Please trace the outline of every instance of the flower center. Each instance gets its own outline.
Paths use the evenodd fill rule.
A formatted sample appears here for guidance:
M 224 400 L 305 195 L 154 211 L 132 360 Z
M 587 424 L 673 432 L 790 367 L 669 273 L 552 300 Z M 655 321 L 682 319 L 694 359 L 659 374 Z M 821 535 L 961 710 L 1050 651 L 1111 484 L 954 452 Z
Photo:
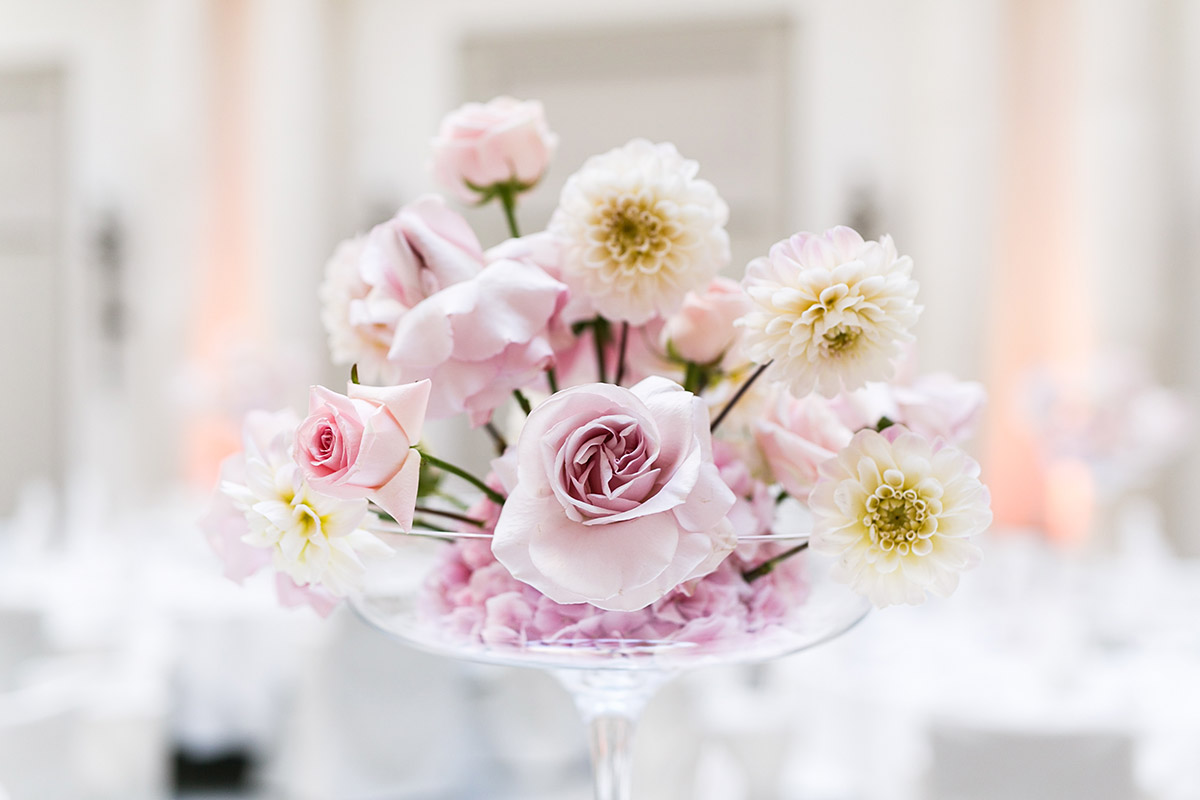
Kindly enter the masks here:
M 826 351 L 832 353 L 839 354 L 853 346 L 861 334 L 859 329 L 840 325 L 822 335 Z
M 622 197 L 610 201 L 609 206 L 602 212 L 600 224 L 601 238 L 612 260 L 618 264 L 625 273 L 647 268 L 651 271 L 657 271 L 661 258 L 670 247 L 670 239 L 665 233 L 663 220 L 647 199 Z
M 912 552 L 922 555 L 929 551 L 927 539 L 932 535 L 933 529 L 927 504 L 914 489 L 903 489 L 885 482 L 867 499 L 863 524 L 869 529 L 872 542 L 886 553 L 895 550 L 904 557 Z

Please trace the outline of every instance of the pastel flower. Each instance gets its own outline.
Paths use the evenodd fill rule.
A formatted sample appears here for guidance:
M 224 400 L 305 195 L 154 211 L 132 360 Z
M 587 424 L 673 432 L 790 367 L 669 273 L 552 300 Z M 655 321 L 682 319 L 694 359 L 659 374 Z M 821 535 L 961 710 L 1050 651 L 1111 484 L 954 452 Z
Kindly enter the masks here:
M 486 190 L 499 184 L 509 184 L 520 190 L 531 188 L 542 178 L 557 145 L 557 136 L 549 130 L 541 103 L 537 101 L 521 101 L 503 95 L 484 104 L 467 103 L 444 118 L 432 144 L 434 173 L 437 180 L 463 202 L 475 203 L 487 197 Z
M 593 384 L 560 391 L 532 410 L 517 442 L 517 479 L 500 514 L 492 543 L 493 554 L 513 575 L 559 603 L 590 603 L 605 609 L 636 610 L 653 602 L 681 583 L 710 573 L 736 545 L 736 535 L 727 516 L 736 501 L 713 462 L 707 410 L 703 402 L 667 379 L 651 377 L 629 390 L 608 384 Z
M 729 210 L 710 183 L 695 178 L 699 165 L 683 158 L 671 144 L 654 144 L 637 138 L 626 145 L 590 159 L 566 182 L 549 230 L 565 242 L 564 278 L 573 291 L 587 296 L 601 315 L 611 320 L 641 324 L 655 316 L 666 316 L 679 308 L 687 291 L 703 287 L 729 261 L 729 238 L 724 229 Z
M 840 415 L 852 429 L 875 426 L 881 417 L 886 417 L 931 440 L 942 439 L 951 444 L 959 444 L 970 438 L 977 428 L 986 400 L 986 389 L 979 382 L 961 381 L 946 373 L 932 373 L 907 381 L 888 383 L 872 383 L 859 390 L 841 395 L 832 402 Z
M 394 332 L 395 309 L 388 305 L 371 304 L 366 300 L 372 288 L 360 274 L 360 261 L 366 242 L 366 235 L 341 241 L 326 265 L 324 279 L 319 289 L 319 297 L 322 305 L 321 319 L 327 333 L 332 360 L 339 364 L 357 364 L 360 377 L 369 384 L 388 384 L 399 382 L 399 370 L 387 358 Z M 383 308 L 388 313 L 374 314 Z
M 744 328 L 743 346 L 748 357 L 758 364 L 773 362 L 770 375 L 787 384 L 794 395 L 802 396 L 814 390 L 826 396 L 861 387 L 868 381 L 888 379 L 893 373 L 892 359 L 900 354 L 900 345 L 913 339 L 910 330 L 916 322 L 921 308 L 913 302 L 919 286 L 911 279 L 912 259 L 899 256 L 890 237 L 867 243 L 850 228 L 836 227 L 822 234 L 800 233 L 771 247 L 768 257 L 755 259 L 748 266 L 742 285 L 754 308 L 737 323 Z
M 360 526 L 367 514 L 367 500 L 342 500 L 314 490 L 290 455 L 298 420 L 290 411 L 276 414 L 253 412 L 247 416 L 243 433 L 243 452 L 234 456 L 234 465 L 220 485 L 220 490 L 243 516 L 247 528 L 239 541 L 268 552 L 275 567 L 301 586 L 319 584 L 337 597 L 359 588 L 364 571 L 362 559 L 387 556 L 392 550 Z
M 344 499 L 367 498 L 373 500 L 407 530 L 411 528 L 416 500 L 421 457 L 415 446 L 420 438 L 430 391 L 428 380 L 399 386 L 379 387 L 349 384 L 347 397 L 320 386 L 313 386 L 310 391 L 309 415 L 299 426 L 296 433 L 295 458 L 310 485 L 325 494 Z
M 430 418 L 439 419 L 466 411 L 474 426 L 488 422 L 494 409 L 508 398 L 513 390 L 540 378 L 545 369 L 553 364 L 554 352 L 549 340 L 549 325 L 567 301 L 567 288 L 534 265 L 517 261 L 501 260 L 489 264 L 478 275 L 437 292 L 410 310 L 398 323 L 389 357 L 408 380 L 431 379 Z
M 815 522 L 810 542 L 813 551 L 839 557 L 832 574 L 881 607 L 898 603 L 922 603 L 927 591 L 945 598 L 956 588 L 960 572 L 977 564 L 982 553 L 967 537 L 982 532 L 991 522 L 988 491 L 979 480 L 979 465 L 953 446 L 936 449 L 928 440 L 895 426 L 884 435 L 869 429 L 858 432 L 847 447 L 820 468 L 821 479 L 808 498 Z
M 740 331 L 733 323 L 751 309 L 749 302 L 738 283 L 728 278 L 715 277 L 703 291 L 689 292 L 679 310 L 667 318 L 662 334 L 664 349 L 671 349 L 685 360 L 700 364 L 710 364 L 722 359 L 737 341 Z
M 804 502 L 819 479 L 819 468 L 849 443 L 858 428 L 874 425 L 877 419 L 852 427 L 838 414 L 830 400 L 814 395 L 797 398 L 781 388 L 776 390 L 773 399 L 765 404 L 764 413 L 754 422 L 754 437 L 776 481 L 793 497 Z

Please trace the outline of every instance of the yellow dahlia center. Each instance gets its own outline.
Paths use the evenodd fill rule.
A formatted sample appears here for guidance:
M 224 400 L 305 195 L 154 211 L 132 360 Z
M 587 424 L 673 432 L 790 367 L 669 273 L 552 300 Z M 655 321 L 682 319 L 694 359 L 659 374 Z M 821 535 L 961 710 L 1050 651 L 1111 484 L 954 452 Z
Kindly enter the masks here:
M 623 272 L 654 272 L 660 268 L 663 257 L 671 246 L 666 223 L 651 201 L 645 198 L 621 197 L 613 199 L 601 212 L 598 223 L 600 239 L 607 250 L 611 261 Z
M 840 325 L 823 334 L 824 349 L 828 353 L 839 354 L 853 347 L 861 334 L 860 329 Z
M 862 520 L 864 526 L 869 530 L 872 542 L 885 552 L 896 550 L 899 555 L 906 556 L 915 550 L 918 554 L 929 551 L 919 543 L 931 536 L 932 530 L 929 507 L 914 489 L 905 489 L 884 482 L 866 500 L 866 512 Z

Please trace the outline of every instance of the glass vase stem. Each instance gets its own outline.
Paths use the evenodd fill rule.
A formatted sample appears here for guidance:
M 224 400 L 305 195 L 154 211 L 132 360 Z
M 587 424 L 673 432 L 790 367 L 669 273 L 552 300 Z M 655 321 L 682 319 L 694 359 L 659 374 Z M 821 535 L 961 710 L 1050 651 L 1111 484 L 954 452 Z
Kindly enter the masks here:
M 564 670 L 556 670 L 555 675 L 571 694 L 582 717 L 589 727 L 594 783 L 595 800 L 630 800 L 634 735 L 641 712 L 658 688 L 673 676 L 671 672 L 652 670 Z

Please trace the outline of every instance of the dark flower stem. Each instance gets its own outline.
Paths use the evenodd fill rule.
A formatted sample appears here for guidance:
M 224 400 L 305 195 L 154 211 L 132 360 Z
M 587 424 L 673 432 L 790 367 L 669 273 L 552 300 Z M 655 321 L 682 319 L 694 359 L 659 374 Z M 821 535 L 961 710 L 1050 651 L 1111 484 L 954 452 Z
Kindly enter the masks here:
M 767 560 L 750 570 L 743 573 L 744 580 L 748 583 L 765 576 L 771 573 L 779 563 L 805 550 L 808 546 L 807 540 L 782 553 Z
M 607 383 L 606 355 L 605 350 L 610 331 L 608 322 L 602 317 L 598 317 L 592 322 L 599 383 Z
M 459 477 L 481 490 L 489 499 L 498 504 L 504 504 L 505 497 L 478 478 L 462 469 L 422 451 L 423 459 L 436 467 Z
M 489 421 L 485 426 L 485 430 L 493 440 L 496 450 L 498 455 L 502 455 L 507 448 L 508 444 L 504 436 L 496 427 L 493 422 Z
M 710 432 L 715 432 L 720 424 L 729 413 L 734 406 L 748 390 L 751 386 L 770 365 L 771 361 L 760 365 L 738 390 L 713 421 L 710 427 Z
M 546 371 L 547 382 L 551 393 L 557 393 L 559 389 L 558 384 L 557 375 L 555 367 L 551 366 Z
M 629 323 L 626 321 L 622 323 L 619 346 L 619 355 L 616 376 L 614 381 L 617 385 L 621 384 L 624 376 L 626 361 L 626 353 L 629 330 Z
M 481 528 L 485 525 L 484 521 L 462 514 L 456 512 L 417 505 L 414 512 L 425 514 L 440 516 L 466 523 Z
M 525 395 L 518 389 L 513 389 L 513 395 L 516 401 L 524 413 L 528 416 L 531 411 L 531 404 Z

